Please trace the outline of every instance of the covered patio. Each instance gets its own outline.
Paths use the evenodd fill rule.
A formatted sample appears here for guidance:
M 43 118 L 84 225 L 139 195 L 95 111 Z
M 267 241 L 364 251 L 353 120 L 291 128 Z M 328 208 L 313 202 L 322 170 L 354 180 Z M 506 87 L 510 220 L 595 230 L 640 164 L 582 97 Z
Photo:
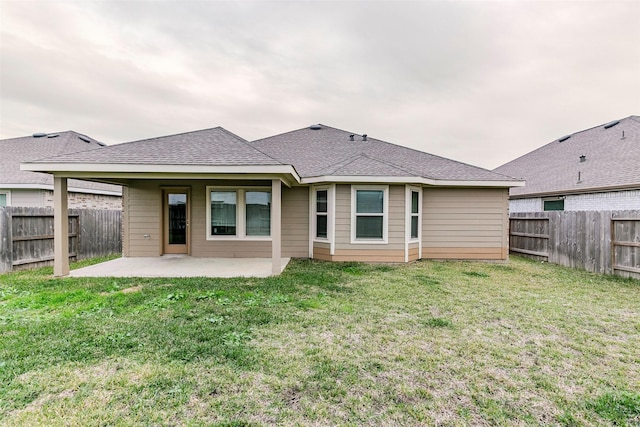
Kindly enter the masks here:
M 199 277 L 220 278 L 243 277 L 268 277 L 274 274 L 272 260 L 271 258 L 204 258 L 181 255 L 165 255 L 158 257 L 147 257 L 121 258 L 70 271 L 69 276 L 74 277 Z M 281 258 L 279 275 L 288 264 L 291 258 Z

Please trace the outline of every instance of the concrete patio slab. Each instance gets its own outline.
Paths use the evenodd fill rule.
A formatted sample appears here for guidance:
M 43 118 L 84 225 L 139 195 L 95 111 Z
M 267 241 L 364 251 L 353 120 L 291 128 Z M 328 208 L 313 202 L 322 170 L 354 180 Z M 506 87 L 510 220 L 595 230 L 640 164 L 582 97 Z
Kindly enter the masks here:
M 205 277 L 218 278 L 241 277 L 268 277 L 272 275 L 272 258 L 199 258 L 181 255 L 166 255 L 158 257 L 148 257 L 120 258 L 71 271 L 69 277 Z M 286 267 L 291 258 L 281 258 L 281 272 Z

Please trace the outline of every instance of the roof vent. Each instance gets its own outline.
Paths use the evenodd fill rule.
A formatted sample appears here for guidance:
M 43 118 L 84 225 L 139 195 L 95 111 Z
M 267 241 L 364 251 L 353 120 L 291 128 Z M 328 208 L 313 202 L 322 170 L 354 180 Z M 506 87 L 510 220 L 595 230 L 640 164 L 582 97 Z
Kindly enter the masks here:
M 363 134 L 362 137 L 362 141 L 367 141 L 367 134 Z
M 580 161 L 581 162 L 585 162 L 586 160 L 586 155 L 582 155 L 579 157 Z
M 322 126 L 319 124 L 314 124 L 309 127 L 309 129 L 314 130 L 318 130 L 322 129 Z
M 619 121 L 613 121 L 609 123 L 604 125 L 604 129 L 608 129 L 615 126 L 621 122 Z
M 567 135 L 565 136 L 564 136 L 558 139 L 558 142 L 563 142 L 569 139 L 573 135 Z
M 59 134 L 49 134 L 48 133 L 47 138 L 55 138 L 59 136 Z
M 106 145 L 106 144 L 99 142 L 97 142 L 98 145 L 102 147 L 105 147 Z
M 352 141 L 354 141 L 354 138 L 355 134 L 350 134 L 349 136 L 349 140 Z
M 34 138 L 38 138 L 45 137 L 48 135 L 45 133 L 34 133 L 33 136 Z
M 85 136 L 79 135 L 78 138 L 83 141 L 87 143 L 91 143 L 91 140 L 89 138 Z

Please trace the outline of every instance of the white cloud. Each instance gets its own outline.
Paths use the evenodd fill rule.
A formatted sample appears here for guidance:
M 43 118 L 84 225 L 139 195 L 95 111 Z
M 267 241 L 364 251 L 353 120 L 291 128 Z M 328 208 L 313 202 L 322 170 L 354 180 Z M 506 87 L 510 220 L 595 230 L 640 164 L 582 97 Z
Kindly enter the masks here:
M 2 101 L 0 136 L 4 138 L 40 131 L 78 130 L 109 144 L 220 125 L 251 140 L 320 122 L 485 167 L 495 167 L 561 135 L 640 112 L 640 2 L 160 2 L 2 2 L 0 97 Z

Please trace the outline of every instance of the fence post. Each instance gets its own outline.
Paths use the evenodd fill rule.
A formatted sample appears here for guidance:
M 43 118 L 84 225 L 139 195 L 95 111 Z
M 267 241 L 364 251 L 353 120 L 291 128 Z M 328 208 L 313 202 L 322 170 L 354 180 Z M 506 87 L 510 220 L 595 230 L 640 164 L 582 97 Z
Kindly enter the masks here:
M 2 207 L 0 210 L 0 273 L 7 272 L 12 270 L 13 256 L 12 225 L 12 207 Z

